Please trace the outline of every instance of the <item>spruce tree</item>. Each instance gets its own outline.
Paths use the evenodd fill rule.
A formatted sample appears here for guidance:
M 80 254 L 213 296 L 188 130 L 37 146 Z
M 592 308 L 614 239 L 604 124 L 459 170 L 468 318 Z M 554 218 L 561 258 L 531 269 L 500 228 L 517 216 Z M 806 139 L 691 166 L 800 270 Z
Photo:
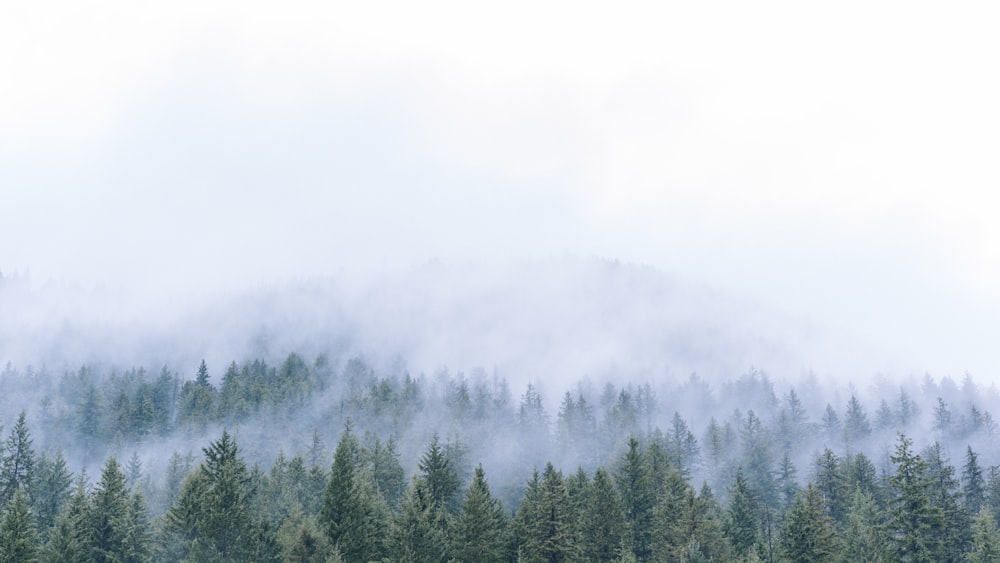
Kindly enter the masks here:
M 46 531 L 55 524 L 56 518 L 69 500 L 72 490 L 72 476 L 69 471 L 61 449 L 56 455 L 55 459 L 49 459 L 45 452 L 39 456 L 32 485 L 31 499 L 32 503 L 32 510 L 36 517 L 39 530 Z
M 842 563 L 868 562 L 873 563 L 887 563 L 891 560 L 887 548 L 887 541 L 881 521 L 882 516 L 874 498 L 871 494 L 858 487 L 854 491 L 851 505 L 847 518 L 847 524 L 844 534 L 844 544 L 841 559 Z
M 526 562 L 559 563 L 576 561 L 579 556 L 579 538 L 576 538 L 574 521 L 576 516 L 572 511 L 572 507 L 562 474 L 549 463 L 545 468 L 539 488 L 534 525 L 529 528 L 524 551 Z
M 0 460 L 0 506 L 5 506 L 12 498 L 15 492 L 21 487 L 30 492 L 34 463 L 34 451 L 32 447 L 32 441 L 26 423 L 24 410 L 22 411 L 4 446 Z
M 981 467 L 978 462 L 978 455 L 972 450 L 971 446 L 967 446 L 966 458 L 966 462 L 963 467 L 962 484 L 962 491 L 964 506 L 969 514 L 978 515 L 986 499 L 986 489 Z
M 839 554 L 839 542 L 833 521 L 826 512 L 821 494 L 817 488 L 810 483 L 799 495 L 786 515 L 780 538 L 780 551 L 785 561 L 792 563 L 819 563 L 836 561 Z
M 638 440 L 631 436 L 628 442 L 628 449 L 617 475 L 618 489 L 622 499 L 622 507 L 628 527 L 629 536 L 628 541 L 636 558 L 645 561 L 651 556 L 652 548 L 655 502 L 656 502 L 654 485 L 648 465 L 640 449 Z
M 588 561 L 610 561 L 617 556 L 627 529 L 625 517 L 621 507 L 621 500 L 609 475 L 602 467 L 595 471 L 591 484 L 586 506 L 581 518 L 582 522 L 582 548 L 584 559 Z
M 743 474 L 742 468 L 739 468 L 730 491 L 730 498 L 725 525 L 725 531 L 738 555 L 745 557 L 751 552 L 758 539 L 759 524 L 756 500 Z
M 482 466 L 480 464 L 475 470 L 472 482 L 466 491 L 454 529 L 454 542 L 453 551 L 454 557 L 460 561 L 474 561 L 487 563 L 500 562 L 504 557 L 504 535 L 505 517 L 501 503 L 492 497 Z
M 93 499 L 90 507 L 91 549 L 93 560 L 98 563 L 120 561 L 125 551 L 125 539 L 128 526 L 129 508 L 129 497 L 124 475 L 115 458 L 111 456 L 106 463 L 99 483 L 93 494 Z
M 34 561 L 38 546 L 38 535 L 35 525 L 34 518 L 30 512 L 28 500 L 23 488 L 18 488 L 14 493 L 0 521 L 0 563 L 20 563 Z
M 378 493 L 370 472 L 360 467 L 360 456 L 358 443 L 349 426 L 344 432 L 334 454 L 334 460 L 320 513 L 319 523 L 331 544 L 337 547 L 346 561 L 368 561 L 382 556 L 387 527 L 388 507 Z
M 895 453 L 889 460 L 896 465 L 896 471 L 890 478 L 890 483 L 896 493 L 890 504 L 889 519 L 886 525 L 892 545 L 893 556 L 897 561 L 911 563 L 929 563 L 935 561 L 940 550 L 939 537 L 935 532 L 943 526 L 942 512 L 932 503 L 931 492 L 932 483 L 927 473 L 927 464 L 920 456 L 912 452 L 912 441 L 901 434 Z
M 993 515 L 984 506 L 973 521 L 972 538 L 972 549 L 966 556 L 966 560 L 970 563 L 994 563 L 1000 560 L 1000 532 L 997 528 Z
M 457 494 L 460 484 L 458 475 L 450 458 L 441 447 L 437 433 L 435 433 L 428 449 L 420 459 L 418 466 L 426 482 L 432 503 L 441 508 L 450 512 L 455 512 L 457 508 Z
M 404 494 L 400 511 L 396 517 L 390 531 L 388 549 L 390 560 L 402 563 L 417 563 L 448 560 L 449 545 L 444 527 L 438 520 L 446 517 L 433 499 L 424 476 L 416 476 Z

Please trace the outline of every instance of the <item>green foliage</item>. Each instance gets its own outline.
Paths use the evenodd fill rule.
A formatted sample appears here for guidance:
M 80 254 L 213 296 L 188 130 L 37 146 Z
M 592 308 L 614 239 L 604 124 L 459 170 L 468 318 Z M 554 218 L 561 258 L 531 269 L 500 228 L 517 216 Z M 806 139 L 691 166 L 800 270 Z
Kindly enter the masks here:
M 452 550 L 454 557 L 460 561 L 472 561 L 488 563 L 499 562 L 504 559 L 504 547 L 503 543 L 506 520 L 501 504 L 491 494 L 482 465 L 475 469 L 472 482 L 465 493 L 459 514 L 454 527 L 454 541 Z
M 30 511 L 28 500 L 23 488 L 17 488 L 14 493 L 0 521 L 0 563 L 16 563 L 29 562 L 34 560 L 38 547 L 38 536 L 35 526 L 35 520 Z
M 0 460 L 0 506 L 6 506 L 18 489 L 30 490 L 33 475 L 34 455 L 30 433 L 27 428 L 24 411 L 22 411 L 4 446 Z
M 833 520 L 827 514 L 820 491 L 810 483 L 798 496 L 786 516 L 781 530 L 780 543 L 780 551 L 784 560 L 793 563 L 811 563 L 834 562 L 839 558 L 839 541 Z
M 886 525 L 894 559 L 901 562 L 928 562 L 936 561 L 941 549 L 939 531 L 943 525 L 942 511 L 932 503 L 932 480 L 928 473 L 927 463 L 919 455 L 912 453 L 912 441 L 900 433 L 899 442 L 894 455 L 889 458 L 896 466 L 896 472 L 889 480 L 896 494 L 892 499 Z

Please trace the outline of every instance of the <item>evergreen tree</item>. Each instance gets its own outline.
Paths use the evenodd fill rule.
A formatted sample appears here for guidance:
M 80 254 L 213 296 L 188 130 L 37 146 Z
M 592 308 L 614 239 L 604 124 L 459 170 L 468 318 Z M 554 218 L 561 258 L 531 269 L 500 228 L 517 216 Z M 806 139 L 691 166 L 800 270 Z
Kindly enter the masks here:
M 125 563 L 144 563 L 152 561 L 152 537 L 149 525 L 146 503 L 141 493 L 135 492 L 131 497 L 127 514 L 122 556 L 119 560 Z
M 57 517 L 71 496 L 72 478 L 61 449 L 54 460 L 50 460 L 46 454 L 42 453 L 39 457 L 35 471 L 35 477 L 32 481 L 32 492 L 30 496 L 32 501 L 32 510 L 36 517 L 38 529 L 44 532 L 54 525 Z
M 797 478 L 797 471 L 789 456 L 789 453 L 786 451 L 779 466 L 777 483 L 780 497 L 780 510 L 785 511 L 793 504 L 800 490 Z
M 403 563 L 418 563 L 448 560 L 448 537 L 440 520 L 446 517 L 432 497 L 428 484 L 423 476 L 416 476 L 404 494 L 400 512 L 396 517 L 390 533 L 388 550 L 391 560 Z
M 570 498 L 561 473 L 550 464 L 546 466 L 539 488 L 534 525 L 529 528 L 524 550 L 525 562 L 556 563 L 577 561 L 579 556 L 579 541 L 574 532 L 575 527 L 574 522 L 576 515 L 572 514 Z
M 320 530 L 314 519 L 304 514 L 300 505 L 294 504 L 277 534 L 277 540 L 280 547 L 282 560 L 291 563 L 327 563 L 335 557 L 339 557 L 324 535 Z
M 460 561 L 472 561 L 488 563 L 501 562 L 504 558 L 503 536 L 505 523 L 505 516 L 501 504 L 492 496 L 481 465 L 476 468 L 472 482 L 466 491 L 454 529 L 454 538 L 453 555 Z
M 128 524 L 129 498 L 124 476 L 115 458 L 111 456 L 106 463 L 96 490 L 94 492 L 90 510 L 91 546 L 93 561 L 101 563 L 119 561 L 124 554 L 125 535 Z
M 84 472 L 78 477 L 76 487 L 67 505 L 58 516 L 54 527 L 51 531 L 47 542 L 43 547 L 39 556 L 39 561 L 46 563 L 87 563 L 92 562 L 90 524 L 89 519 L 91 511 L 87 492 L 86 476 Z
M 943 526 L 941 510 L 932 504 L 931 493 L 932 482 L 927 474 L 927 464 L 921 457 L 911 451 L 912 441 L 901 434 L 895 453 L 889 458 L 896 466 L 896 473 L 889 478 L 895 493 L 888 516 L 887 529 L 892 547 L 893 559 L 902 562 L 933 562 L 940 551 L 939 539 L 935 532 Z
M 944 457 L 940 444 L 936 443 L 927 449 L 923 456 L 927 464 L 927 474 L 930 484 L 931 503 L 941 514 L 941 526 L 933 530 L 941 550 L 935 555 L 938 562 L 956 562 L 961 560 L 971 540 L 969 515 L 962 506 L 959 481 L 954 476 L 955 470 Z
M 967 446 L 966 458 L 966 462 L 963 467 L 962 492 L 965 508 L 969 514 L 978 514 L 986 499 L 986 490 L 984 481 L 982 471 L 978 463 L 978 455 L 972 450 L 971 446 Z
M 460 485 L 460 481 L 451 460 L 440 446 L 438 435 L 434 433 L 430 447 L 421 458 L 418 467 L 426 480 L 427 487 L 433 504 L 450 511 L 455 507 L 456 494 Z
M 842 563 L 888 563 L 890 559 L 887 549 L 887 542 L 881 520 L 881 514 L 873 496 L 857 487 L 854 492 L 851 507 L 848 513 L 847 526 L 844 535 L 844 547 L 841 558 Z
M 839 551 L 839 542 L 833 521 L 826 513 L 822 497 L 818 489 L 810 483 L 802 493 L 798 496 L 787 514 L 781 531 L 780 550 L 785 560 L 794 563 L 816 563 L 836 561 Z
M 28 500 L 23 488 L 18 488 L 14 493 L 0 521 L 0 563 L 18 563 L 34 561 L 37 550 L 38 536 L 34 519 L 30 512 Z
M 383 552 L 385 535 L 388 525 L 388 507 L 377 493 L 370 472 L 361 470 L 359 446 L 349 426 L 344 432 L 334 454 L 334 460 L 318 522 L 330 541 L 347 561 L 367 561 L 379 558 Z
M 587 503 L 581 518 L 582 522 L 582 548 L 584 559 L 588 561 L 611 561 L 618 553 L 627 530 L 625 517 L 621 507 L 621 502 L 610 476 L 602 467 L 595 471 L 591 484 Z
M 847 505 L 849 501 L 848 492 L 844 477 L 844 473 L 841 467 L 841 460 L 827 447 L 816 461 L 816 469 L 815 486 L 823 498 L 832 518 L 840 525 L 846 520 Z
M 31 480 L 33 475 L 34 455 L 30 434 L 27 428 L 24 411 L 21 411 L 20 415 L 5 444 L 0 459 L 0 506 L 5 506 L 12 498 L 18 489 L 22 488 L 26 491 L 31 491 Z
M 997 528 L 994 517 L 986 508 L 982 508 L 974 520 L 973 525 L 973 532 L 972 549 L 966 556 L 966 560 L 970 563 L 994 563 L 1000 560 L 1000 532 Z
M 847 410 L 844 422 L 844 435 L 845 441 L 848 446 L 855 444 L 859 441 L 868 437 L 871 433 L 872 429 L 863 407 L 853 394 L 848 403 Z
M 742 467 L 737 472 L 734 482 L 730 490 L 730 498 L 725 527 L 725 531 L 738 555 L 745 558 L 757 542 L 759 526 L 758 512 L 756 506 L 757 502 L 743 474 Z
M 656 500 L 654 487 L 648 465 L 640 449 L 638 440 L 633 437 L 628 440 L 628 449 L 617 476 L 618 489 L 622 499 L 622 506 L 630 536 L 628 540 L 636 558 L 642 561 L 648 560 L 651 555 L 655 504 Z
M 399 461 L 399 457 L 395 441 L 391 436 L 384 445 L 377 437 L 372 440 L 372 444 L 366 451 L 367 462 L 371 467 L 378 490 L 384 497 L 389 506 L 394 509 L 398 508 L 405 489 L 405 473 Z
M 200 496 L 201 508 L 197 526 L 199 537 L 216 554 L 220 561 L 234 561 L 245 560 L 252 547 L 251 540 L 254 524 L 251 513 L 251 497 L 253 492 L 249 487 L 249 477 L 246 465 L 240 454 L 236 441 L 225 430 L 220 439 L 203 449 L 205 460 L 202 465 L 203 489 Z

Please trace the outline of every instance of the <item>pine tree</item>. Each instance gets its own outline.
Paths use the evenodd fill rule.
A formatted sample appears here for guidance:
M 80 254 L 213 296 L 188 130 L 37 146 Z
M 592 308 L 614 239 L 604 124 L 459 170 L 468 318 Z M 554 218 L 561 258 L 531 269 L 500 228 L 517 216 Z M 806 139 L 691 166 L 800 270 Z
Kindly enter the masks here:
M 788 513 L 781 531 L 780 550 L 785 560 L 791 563 L 819 563 L 836 561 L 839 551 L 839 542 L 833 521 L 826 513 L 822 497 L 818 489 L 810 483 L 796 499 Z
M 400 511 L 395 520 L 390 532 L 388 549 L 391 560 L 403 563 L 417 563 L 448 560 L 448 542 L 444 527 L 439 520 L 446 517 L 432 497 L 428 484 L 423 476 L 416 476 L 404 494 Z
M 388 525 L 388 507 L 377 493 L 370 472 L 361 470 L 359 446 L 349 426 L 344 432 L 334 454 L 334 461 L 320 514 L 319 523 L 331 544 L 337 547 L 346 561 L 367 561 L 379 558 L 383 552 L 385 535 Z
M 476 468 L 472 482 L 466 491 L 454 530 L 454 538 L 453 555 L 460 561 L 472 561 L 490 563 L 503 561 L 504 555 L 503 537 L 505 522 L 505 516 L 501 504 L 492 496 L 481 465 Z
M 399 461 L 399 455 L 396 449 L 396 444 L 394 439 L 390 437 L 384 445 L 377 437 L 372 440 L 371 446 L 365 451 L 367 462 L 371 467 L 379 492 L 383 495 L 390 508 L 397 510 L 406 487 L 405 482 L 405 473 Z
M 881 521 L 881 514 L 873 496 L 860 488 L 856 488 L 853 495 L 852 502 L 847 519 L 847 526 L 844 533 L 844 547 L 841 558 L 842 563 L 886 563 L 890 560 L 887 548 L 887 541 Z
M 122 557 L 119 559 L 124 563 L 144 563 L 152 561 L 151 549 L 152 540 L 145 500 L 141 493 L 135 491 L 131 497 L 128 509 L 126 523 Z
M 618 553 L 624 536 L 627 532 L 625 517 L 621 507 L 621 502 L 610 476 L 602 467 L 595 471 L 591 485 L 586 506 L 581 518 L 582 522 L 582 547 L 584 559 L 588 561 L 611 561 Z
M 34 518 L 30 512 L 28 500 L 23 488 L 18 488 L 14 493 L 0 521 L 0 563 L 18 563 L 34 561 L 37 550 L 38 538 Z
M 32 481 L 32 491 L 30 496 L 32 501 L 32 510 L 35 514 L 39 530 L 46 531 L 55 524 L 56 519 L 71 496 L 72 478 L 61 449 L 51 461 L 45 453 L 40 454 L 35 471 L 35 477 Z
M 203 449 L 205 460 L 202 465 L 202 476 L 205 484 L 200 496 L 202 506 L 197 528 L 199 536 L 223 562 L 245 560 L 248 550 L 252 548 L 249 541 L 254 524 L 251 514 L 251 505 L 248 470 L 244 461 L 240 456 L 237 443 L 225 430 L 220 439 Z
M 816 470 L 815 485 L 829 510 L 831 516 L 837 524 L 841 524 L 846 520 L 847 505 L 849 501 L 848 490 L 844 478 L 844 473 L 841 467 L 842 461 L 827 447 L 816 461 Z
M 966 462 L 963 467 L 962 492 L 965 508 L 969 514 L 978 514 L 985 502 L 986 498 L 986 490 L 984 481 L 982 471 L 978 463 L 978 455 L 972 450 L 971 446 L 967 446 L 966 458 Z
M 34 453 L 30 436 L 26 423 L 24 410 L 22 411 L 3 448 L 0 460 L 0 506 L 5 506 L 12 498 L 16 491 L 20 488 L 30 491 L 34 462 Z
M 457 500 L 456 496 L 460 485 L 460 481 L 451 459 L 446 454 L 440 445 L 438 436 L 435 432 L 429 448 L 421 458 L 418 467 L 425 479 L 432 503 L 450 512 L 455 512 L 457 508 Z
M 91 511 L 87 491 L 87 481 L 85 473 L 81 473 L 77 480 L 76 487 L 67 505 L 57 517 L 54 527 L 51 531 L 47 542 L 43 547 L 39 556 L 39 561 L 43 563 L 87 563 L 92 562 L 90 524 L 89 519 Z
M 90 513 L 91 547 L 93 560 L 98 563 L 119 561 L 123 556 L 126 531 L 128 524 L 129 498 L 124 476 L 115 458 L 111 456 L 106 463 L 99 483 L 93 494 Z
M 633 437 L 628 440 L 628 449 L 617 475 L 618 489 L 622 499 L 622 505 L 630 536 L 628 540 L 637 559 L 644 561 L 651 557 L 655 501 L 656 501 L 654 487 L 648 465 L 640 449 L 638 440 Z
M 725 527 L 725 531 L 738 555 L 744 557 L 748 555 L 757 542 L 759 526 L 758 512 L 756 506 L 757 502 L 744 476 L 741 468 L 739 468 L 730 491 L 730 498 Z
M 848 403 L 844 424 L 844 438 L 847 445 L 850 446 L 868 437 L 871 433 L 872 429 L 863 407 L 853 394 Z
M 890 461 L 896 465 L 896 473 L 890 477 L 890 483 L 895 491 L 895 497 L 892 499 L 887 526 L 895 560 L 902 562 L 934 562 L 941 547 L 934 532 L 943 526 L 941 511 L 931 503 L 931 481 L 927 474 L 927 464 L 922 458 L 911 451 L 913 441 L 900 434 L 895 454 L 890 457 Z
M 927 474 L 930 484 L 931 504 L 941 513 L 941 526 L 933 531 L 940 549 L 935 555 L 937 561 L 944 563 L 961 561 L 971 540 L 969 515 L 962 506 L 959 481 L 954 476 L 955 470 L 944 457 L 940 443 L 935 443 L 925 451 L 923 456 L 927 464 Z
M 538 500 L 536 508 L 536 521 L 529 529 L 524 551 L 525 561 L 532 562 L 558 563 L 576 561 L 579 556 L 579 541 L 574 532 L 576 515 L 572 513 L 569 497 L 561 472 L 557 471 L 551 463 L 546 466 L 538 491 Z
M 334 558 L 335 551 L 319 528 L 314 519 L 304 514 L 300 505 L 294 504 L 289 512 L 277 534 L 277 540 L 280 547 L 282 560 L 291 563 L 327 563 Z
M 993 515 L 984 506 L 974 520 L 972 534 L 972 549 L 966 556 L 966 560 L 970 563 L 994 563 L 1000 560 L 1000 532 L 997 528 Z

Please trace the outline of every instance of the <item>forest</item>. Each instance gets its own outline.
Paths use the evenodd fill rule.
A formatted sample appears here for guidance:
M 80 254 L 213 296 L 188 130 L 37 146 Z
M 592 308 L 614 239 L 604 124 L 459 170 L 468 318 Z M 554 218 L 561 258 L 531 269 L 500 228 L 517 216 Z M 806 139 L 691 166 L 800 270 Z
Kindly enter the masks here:
M 928 376 L 896 383 L 878 377 L 868 390 L 829 388 L 810 375 L 796 385 L 778 384 L 757 368 L 713 384 L 694 374 L 679 381 L 617 384 L 584 378 L 549 398 L 532 382 L 515 394 L 504 377 L 481 370 L 411 375 L 401 363 L 378 367 L 361 357 L 309 359 L 293 353 L 272 364 L 262 358 L 231 363 L 214 379 L 204 360 L 190 377 L 171 371 L 84 366 L 59 373 L 10 365 L 0 374 L 5 440 L 0 448 L 0 561 L 770 561 L 995 561 L 1000 555 L 1000 461 L 994 452 L 997 428 L 990 411 L 997 402 L 995 389 L 978 386 L 968 374 L 961 382 Z

